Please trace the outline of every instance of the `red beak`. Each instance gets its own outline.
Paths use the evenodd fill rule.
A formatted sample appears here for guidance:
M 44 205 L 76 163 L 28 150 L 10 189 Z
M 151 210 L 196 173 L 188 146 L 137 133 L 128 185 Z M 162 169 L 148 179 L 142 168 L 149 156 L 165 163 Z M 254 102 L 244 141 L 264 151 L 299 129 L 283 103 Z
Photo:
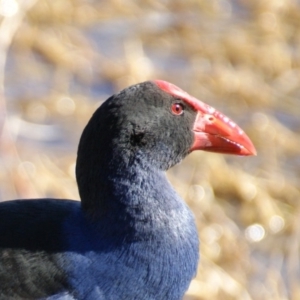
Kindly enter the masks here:
M 198 150 L 202 150 L 221 153 L 247 156 L 250 155 L 256 155 L 256 150 L 253 144 L 247 135 L 243 131 L 243 130 L 227 117 L 210 107 L 206 113 L 202 111 L 198 111 L 196 119 L 193 127 L 194 137 L 195 137 L 194 142 L 191 148 L 191 151 Z
M 194 142 L 190 150 L 192 151 L 197 150 L 202 150 L 221 153 L 247 156 L 250 155 L 256 155 L 256 149 L 247 135 L 232 121 L 230 119 L 213 108 L 190 95 L 178 87 L 168 82 L 160 80 L 153 81 L 164 91 L 176 97 L 180 98 L 192 107 L 198 113 L 193 127 L 194 137 Z

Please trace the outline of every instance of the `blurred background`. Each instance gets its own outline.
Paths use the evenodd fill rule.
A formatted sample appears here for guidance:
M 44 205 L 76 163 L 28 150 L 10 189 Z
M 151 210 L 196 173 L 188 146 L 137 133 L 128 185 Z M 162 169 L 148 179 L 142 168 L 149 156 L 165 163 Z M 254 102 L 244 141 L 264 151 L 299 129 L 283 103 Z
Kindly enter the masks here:
M 93 112 L 108 96 L 134 83 L 156 78 L 168 80 L 229 116 L 245 130 L 256 146 L 258 157 L 237 157 L 200 152 L 191 154 L 184 162 L 170 170 L 168 175 L 172 183 L 194 212 L 201 240 L 201 264 L 184 300 L 239 299 L 267 300 L 300 299 L 300 181 L 300 0 L 209 0 L 168 0 L 160 1 L 110 0 L 0 0 L 0 201 L 18 198 L 49 197 L 79 199 L 74 173 L 77 145 L 83 128 Z

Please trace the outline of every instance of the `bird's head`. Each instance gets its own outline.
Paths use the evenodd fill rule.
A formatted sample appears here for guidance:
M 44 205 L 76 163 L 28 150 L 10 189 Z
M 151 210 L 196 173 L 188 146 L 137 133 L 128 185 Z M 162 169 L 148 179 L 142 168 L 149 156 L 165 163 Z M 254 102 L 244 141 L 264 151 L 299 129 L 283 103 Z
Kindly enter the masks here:
M 255 155 L 256 151 L 248 136 L 230 119 L 212 107 L 191 96 L 173 84 L 160 80 L 154 80 L 141 83 L 129 87 L 106 100 L 95 113 L 82 136 L 83 141 L 89 136 L 88 141 L 81 143 L 82 147 L 89 148 L 92 156 L 96 154 L 106 162 L 118 157 L 129 164 L 139 160 L 143 163 L 147 163 L 161 170 L 166 170 L 180 161 L 191 151 L 200 150 L 239 155 Z

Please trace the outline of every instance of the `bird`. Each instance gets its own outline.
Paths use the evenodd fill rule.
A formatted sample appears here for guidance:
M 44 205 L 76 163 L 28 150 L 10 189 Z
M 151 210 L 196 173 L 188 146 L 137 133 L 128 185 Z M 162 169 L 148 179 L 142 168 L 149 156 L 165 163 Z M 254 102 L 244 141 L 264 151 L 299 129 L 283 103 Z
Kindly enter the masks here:
M 193 214 L 168 181 L 165 171 L 182 161 L 191 151 L 200 150 L 245 156 L 256 155 L 255 147 L 248 136 L 237 124 L 214 108 L 190 95 L 175 85 L 163 80 L 150 80 L 130 86 L 108 98 L 94 113 L 84 129 L 78 146 L 76 166 L 76 176 L 80 200 L 52 199 L 11 200 L 0 203 L 0 299 L 73 299 L 126 300 L 130 299 L 149 300 L 181 300 L 196 273 L 199 257 L 199 240 Z

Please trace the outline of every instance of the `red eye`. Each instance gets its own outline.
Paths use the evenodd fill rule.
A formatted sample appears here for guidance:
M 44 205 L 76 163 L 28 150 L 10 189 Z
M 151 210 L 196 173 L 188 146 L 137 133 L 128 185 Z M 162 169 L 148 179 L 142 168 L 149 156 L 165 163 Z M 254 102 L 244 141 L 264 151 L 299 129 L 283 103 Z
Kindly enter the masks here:
M 180 103 L 173 103 L 171 107 L 171 110 L 174 115 L 181 115 L 183 113 L 184 109 L 183 105 Z

